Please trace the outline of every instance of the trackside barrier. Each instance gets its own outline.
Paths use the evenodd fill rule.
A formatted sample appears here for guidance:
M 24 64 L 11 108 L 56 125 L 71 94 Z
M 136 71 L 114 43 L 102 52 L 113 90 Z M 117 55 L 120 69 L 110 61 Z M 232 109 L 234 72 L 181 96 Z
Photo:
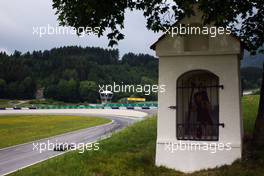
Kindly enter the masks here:
M 16 110 L 25 109 L 155 109 L 158 107 L 157 103 L 145 103 L 131 104 L 133 103 L 128 104 L 110 103 L 111 104 L 99 105 L 90 106 L 84 105 L 39 105 L 33 106 L 26 108 L 20 108 L 16 107 L 14 108 L 9 108 L 1 107 L 0 110 L 12 109 Z

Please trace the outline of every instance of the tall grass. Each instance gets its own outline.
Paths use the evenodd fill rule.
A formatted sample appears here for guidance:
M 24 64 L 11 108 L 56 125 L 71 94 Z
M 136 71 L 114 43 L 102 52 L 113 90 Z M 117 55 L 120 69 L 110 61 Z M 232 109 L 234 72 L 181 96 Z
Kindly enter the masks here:
M 244 130 L 246 134 L 251 134 L 253 131 L 257 114 L 259 101 L 259 96 L 257 95 L 252 95 L 250 96 L 245 96 L 242 98 L 242 102 L 243 118 Z

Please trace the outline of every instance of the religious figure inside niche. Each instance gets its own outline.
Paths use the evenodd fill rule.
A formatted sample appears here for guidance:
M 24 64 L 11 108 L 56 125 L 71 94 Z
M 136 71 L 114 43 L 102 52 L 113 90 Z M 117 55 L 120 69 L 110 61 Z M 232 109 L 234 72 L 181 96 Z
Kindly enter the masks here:
M 201 138 L 204 134 L 205 136 L 207 132 L 213 124 L 212 115 L 212 109 L 211 104 L 209 100 L 207 92 L 204 90 L 200 90 L 194 94 L 194 103 L 192 109 L 193 112 L 196 112 L 196 119 L 198 123 L 198 125 L 196 135 L 197 138 Z

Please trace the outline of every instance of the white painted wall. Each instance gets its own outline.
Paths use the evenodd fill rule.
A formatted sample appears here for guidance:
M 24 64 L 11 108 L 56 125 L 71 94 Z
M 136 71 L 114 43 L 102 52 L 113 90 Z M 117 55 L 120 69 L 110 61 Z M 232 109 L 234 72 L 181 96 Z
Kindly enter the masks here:
M 240 90 L 239 67 L 239 59 L 237 55 L 201 55 L 197 56 L 185 56 L 163 57 L 160 58 L 159 72 L 159 85 L 166 85 L 166 92 L 159 94 L 158 125 L 157 147 L 156 164 L 158 165 L 162 165 L 187 172 L 218 166 L 224 164 L 229 164 L 233 161 L 241 157 L 242 141 L 241 131 L 242 127 L 240 108 Z M 172 142 L 179 143 L 179 142 L 176 138 L 176 110 L 169 109 L 168 107 L 176 104 L 176 81 L 183 73 L 198 69 L 202 69 L 210 71 L 218 76 L 220 84 L 224 85 L 224 89 L 219 89 L 219 123 L 225 123 L 225 128 L 219 127 L 219 142 L 224 144 L 231 143 L 232 149 L 231 151 L 221 152 L 214 154 L 205 151 L 191 152 L 184 152 L 180 151 L 173 154 L 167 154 L 164 150 L 164 143 Z M 199 141 L 202 143 L 205 141 Z
M 202 50 L 185 51 L 185 37 L 175 37 L 167 36 L 156 44 L 156 54 L 160 57 L 159 68 L 159 85 L 166 85 L 166 92 L 158 94 L 158 100 L 159 106 L 158 113 L 158 120 L 156 158 L 156 165 L 161 165 L 185 172 L 191 172 L 203 169 L 219 166 L 226 164 L 230 164 L 237 159 L 241 158 L 242 146 L 242 122 L 240 100 L 240 65 L 241 51 L 240 42 L 234 37 L 226 35 L 222 35 L 214 38 L 209 37 L 208 41 L 202 40 L 209 43 L 207 50 Z M 176 126 L 177 110 L 168 109 L 169 106 L 176 106 L 176 91 L 176 81 L 183 73 L 194 70 L 201 70 L 209 70 L 219 77 L 219 84 L 224 85 L 224 89 L 219 89 L 219 123 L 225 123 L 225 128 L 219 127 L 219 139 L 218 143 L 226 144 L 230 142 L 231 150 L 219 151 L 213 154 L 208 151 L 175 151 L 173 154 L 165 150 L 165 144 L 172 142 L 181 145 L 179 140 L 176 137 Z M 198 40 L 194 40 L 196 43 L 191 46 L 205 45 Z M 202 144 L 205 141 L 193 141 L 193 142 Z M 206 143 L 215 143 L 215 141 L 209 142 Z

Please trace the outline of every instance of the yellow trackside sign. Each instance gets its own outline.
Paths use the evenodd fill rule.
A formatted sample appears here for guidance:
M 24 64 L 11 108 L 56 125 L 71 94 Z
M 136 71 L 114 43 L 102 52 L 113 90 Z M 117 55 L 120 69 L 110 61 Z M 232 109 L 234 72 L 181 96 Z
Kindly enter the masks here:
M 127 98 L 127 101 L 142 101 L 143 102 L 147 100 L 144 98 Z

